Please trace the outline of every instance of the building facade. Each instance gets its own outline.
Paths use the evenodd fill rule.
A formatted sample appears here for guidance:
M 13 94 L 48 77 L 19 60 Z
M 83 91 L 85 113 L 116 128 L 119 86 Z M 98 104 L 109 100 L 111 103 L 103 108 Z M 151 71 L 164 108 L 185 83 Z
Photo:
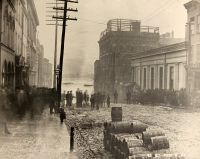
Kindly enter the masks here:
M 150 50 L 136 54 L 132 57 L 131 65 L 132 67 L 132 82 L 136 83 L 142 90 L 154 89 L 158 89 L 179 90 L 185 88 L 186 88 L 186 66 L 187 62 L 186 49 L 186 42 L 181 42 L 183 43 L 179 43 L 162 47 Z
M 111 94 L 118 89 L 120 85 L 124 85 L 131 82 L 131 56 L 139 52 L 143 52 L 143 51 L 155 48 L 159 46 L 159 28 L 155 27 L 146 27 L 141 26 L 141 22 L 133 20 L 125 19 L 114 19 L 109 21 L 107 25 L 107 29 L 102 33 L 99 42 L 99 60 L 95 61 L 94 80 L 94 86 L 95 92 L 103 92 Z
M 189 90 L 194 91 L 199 91 L 200 89 L 200 80 L 199 82 L 200 74 L 200 1 L 198 0 L 193 0 L 185 4 L 185 8 L 187 9 L 187 15 L 188 15 L 186 35 L 186 40 L 188 44 L 188 48 L 187 52 L 188 58 L 187 63 L 188 65 L 187 69 L 188 73 L 187 86 Z
M 27 63 L 29 67 L 29 85 L 32 86 L 37 86 L 38 69 L 37 67 L 38 61 L 38 57 L 36 49 L 36 45 L 37 29 L 38 24 L 39 26 L 39 21 L 37 13 L 34 2 L 33 0 L 29 0 L 28 2 L 27 0 L 27 9 L 28 15 L 27 24 L 28 30 L 27 28 L 28 34 L 28 41 L 27 58 Z
M 15 30 L 15 14 L 16 12 L 14 0 L 1 0 L 0 3 L 0 84 L 1 88 L 14 89 L 15 87 L 15 50 L 14 52 L 15 46 L 14 42 Z
M 28 35 L 27 28 L 28 30 L 27 23 L 28 18 L 27 7 L 27 1 L 25 0 L 15 0 L 15 6 L 16 10 L 15 19 L 15 47 L 16 65 L 16 88 L 18 89 L 22 89 L 28 87 L 29 83 L 29 77 L 28 72 L 29 68 L 27 64 L 27 57 L 28 39 Z

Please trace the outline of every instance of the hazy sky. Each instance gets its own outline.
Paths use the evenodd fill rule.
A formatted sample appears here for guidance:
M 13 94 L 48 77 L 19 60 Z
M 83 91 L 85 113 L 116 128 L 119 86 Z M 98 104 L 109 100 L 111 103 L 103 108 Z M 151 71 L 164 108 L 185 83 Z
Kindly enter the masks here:
M 77 70 L 75 71 L 80 73 L 89 72 L 93 72 L 93 64 L 96 59 L 98 59 L 99 48 L 98 47 L 98 42 L 101 32 L 106 29 L 106 24 L 109 19 L 118 18 L 127 18 L 137 20 L 141 20 L 142 25 L 158 26 L 160 29 L 160 33 L 171 32 L 173 29 L 176 37 L 185 37 L 185 25 L 187 18 L 186 13 L 186 9 L 182 5 L 190 0 L 79 0 L 79 4 L 75 4 L 68 6 L 78 8 L 79 12 L 77 13 L 71 13 L 71 17 L 76 16 L 78 19 L 78 21 L 72 21 L 68 23 L 66 35 L 66 43 L 64 61 L 64 72 L 72 72 L 72 70 Z M 55 2 L 55 0 L 34 0 L 36 5 L 37 10 L 40 22 L 40 26 L 38 27 L 39 35 L 40 42 L 44 45 L 45 51 L 45 57 L 49 58 L 53 64 L 54 48 L 54 36 L 55 38 L 54 26 L 48 26 L 45 24 L 50 23 L 45 21 L 47 15 L 51 15 L 53 13 L 47 13 L 47 7 L 51 6 L 45 3 L 50 2 Z M 58 40 L 60 42 L 60 41 L 61 37 L 60 33 L 62 28 L 60 26 Z M 60 43 L 59 43 L 58 48 L 58 52 L 60 52 Z

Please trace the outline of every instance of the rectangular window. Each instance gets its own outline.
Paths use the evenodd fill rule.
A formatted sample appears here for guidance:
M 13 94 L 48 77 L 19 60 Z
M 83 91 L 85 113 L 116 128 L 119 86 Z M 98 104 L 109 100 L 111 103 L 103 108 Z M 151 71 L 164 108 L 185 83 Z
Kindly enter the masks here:
M 193 16 L 191 19 L 190 17 L 190 32 L 191 34 L 195 34 L 195 23 L 194 25 L 195 20 Z
M 146 89 L 146 68 L 144 68 L 143 72 L 144 70 L 143 75 L 143 89 Z
M 140 87 L 140 68 L 137 68 L 137 83 Z
M 174 68 L 172 65 L 169 69 L 169 89 L 172 90 L 174 89 Z
M 163 89 L 163 78 L 164 74 L 163 67 L 160 67 L 159 70 L 159 89 Z
M 154 68 L 151 68 L 151 89 L 154 89 Z

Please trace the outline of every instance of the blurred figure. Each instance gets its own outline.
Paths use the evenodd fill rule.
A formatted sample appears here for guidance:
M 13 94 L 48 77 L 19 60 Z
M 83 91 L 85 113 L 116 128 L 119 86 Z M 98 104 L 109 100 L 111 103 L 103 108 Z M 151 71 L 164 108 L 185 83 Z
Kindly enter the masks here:
M 97 92 L 95 96 L 96 110 L 99 110 L 100 100 L 101 102 L 101 96 L 99 92 L 98 93 Z
M 65 118 L 66 120 L 66 114 L 64 110 L 65 109 L 61 107 L 60 110 L 60 121 L 62 124 Z
M 128 90 L 126 94 L 127 100 L 127 104 L 131 104 L 131 92 Z
M 114 103 L 117 104 L 118 102 L 118 94 L 117 90 L 115 90 L 114 95 Z
M 106 95 L 104 91 L 103 95 L 102 99 L 103 97 L 103 107 L 107 106 L 106 105 Z
M 107 102 L 107 106 L 109 109 L 110 105 L 110 96 L 108 95 L 106 100 Z
M 0 123 L 1 121 L 4 127 L 4 133 L 7 134 L 11 134 L 7 127 L 7 123 L 8 115 L 10 111 L 9 108 L 10 110 L 10 104 L 11 104 L 9 100 L 8 101 L 8 96 L 6 91 L 4 90 L 3 89 L 0 93 L 0 102 L 1 100 L 0 105 L 0 113 L 1 111 L 0 119 Z
M 68 90 L 66 96 L 67 106 L 70 106 L 70 92 Z
M 93 98 L 95 98 L 93 93 L 90 98 L 91 108 L 93 110 L 95 106 L 95 99 Z
M 69 93 L 69 106 L 72 106 L 73 98 L 73 94 L 71 90 Z
M 79 107 L 79 94 L 80 92 L 79 87 L 76 92 L 76 106 Z

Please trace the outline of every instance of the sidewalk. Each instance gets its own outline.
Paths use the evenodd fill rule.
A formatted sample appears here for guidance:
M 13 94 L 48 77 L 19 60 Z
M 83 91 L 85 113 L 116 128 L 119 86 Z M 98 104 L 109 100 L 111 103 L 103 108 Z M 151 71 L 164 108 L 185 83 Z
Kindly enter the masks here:
M 9 123 L 8 124 L 9 131 L 13 134 L 9 135 L 0 135 L 0 158 L 7 159 L 37 159 L 78 159 L 74 154 L 69 154 L 69 135 L 65 124 L 60 124 L 58 116 L 53 116 L 55 115 L 49 116 L 49 110 L 46 110 L 43 114 L 42 118 L 35 120 L 28 120 L 26 119 L 22 121 L 17 121 Z

